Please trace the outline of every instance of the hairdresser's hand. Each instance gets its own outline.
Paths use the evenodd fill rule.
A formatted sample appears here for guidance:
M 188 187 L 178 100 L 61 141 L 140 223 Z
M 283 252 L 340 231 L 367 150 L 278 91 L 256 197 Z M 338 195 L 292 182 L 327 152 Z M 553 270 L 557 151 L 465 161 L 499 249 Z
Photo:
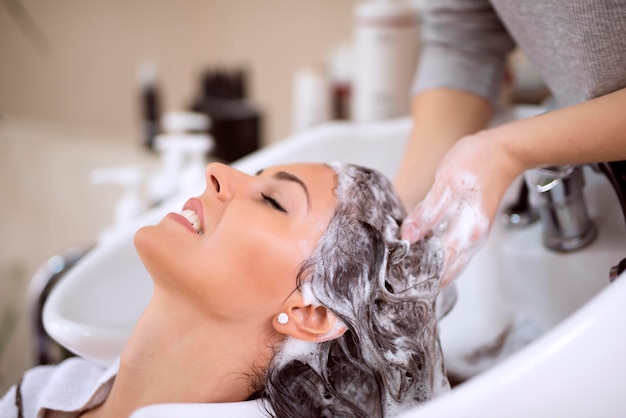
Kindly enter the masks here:
M 522 169 L 496 140 L 491 140 L 489 131 L 484 131 L 477 134 L 465 137 L 458 141 L 443 158 L 437 169 L 433 185 L 423 201 L 412 210 L 404 221 L 402 227 L 402 237 L 413 243 L 431 234 L 440 238 L 444 252 L 444 261 L 441 286 L 447 285 L 458 275 L 486 240 L 490 226 L 494 218 L 501 199 L 508 186 Z

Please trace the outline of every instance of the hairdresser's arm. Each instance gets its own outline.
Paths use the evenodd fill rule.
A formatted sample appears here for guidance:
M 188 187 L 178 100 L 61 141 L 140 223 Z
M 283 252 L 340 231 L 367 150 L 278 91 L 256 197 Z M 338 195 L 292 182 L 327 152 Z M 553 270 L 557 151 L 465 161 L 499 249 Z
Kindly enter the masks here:
M 450 88 L 436 88 L 419 93 L 414 99 L 412 108 L 413 128 L 405 153 L 395 180 L 395 186 L 406 208 L 412 208 L 423 199 L 432 184 L 437 166 L 445 154 L 457 140 L 485 128 L 492 114 L 492 106 L 484 99 L 474 94 Z
M 497 102 L 504 73 L 506 55 L 514 48 L 514 43 L 488 0 L 431 0 L 422 3 L 423 21 L 422 41 L 423 47 L 413 89 L 414 98 L 412 104 L 413 130 L 395 181 L 396 187 L 407 209 L 413 208 L 425 195 L 432 184 L 436 167 L 443 156 L 457 140 L 485 128 L 492 113 L 493 105 Z
M 513 122 L 465 137 L 456 143 L 443 159 L 437 169 L 434 184 L 424 200 L 410 213 L 403 225 L 403 237 L 414 243 L 430 232 L 440 236 L 446 249 L 446 268 L 442 283 L 447 284 L 458 274 L 485 239 L 503 195 L 512 181 L 525 170 L 542 165 L 577 164 L 621 160 L 626 160 L 626 118 L 623 113 L 626 108 L 626 88 L 613 93 L 576 105 L 531 118 Z

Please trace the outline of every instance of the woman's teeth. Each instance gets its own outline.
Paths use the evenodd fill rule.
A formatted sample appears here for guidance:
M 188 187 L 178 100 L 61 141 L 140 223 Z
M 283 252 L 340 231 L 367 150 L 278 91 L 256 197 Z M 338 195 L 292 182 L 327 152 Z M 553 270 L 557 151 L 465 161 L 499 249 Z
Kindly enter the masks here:
M 204 231 L 202 231 L 200 221 L 198 215 L 192 210 L 186 209 L 181 212 L 181 215 L 187 219 L 188 221 L 199 234 L 200 234 Z

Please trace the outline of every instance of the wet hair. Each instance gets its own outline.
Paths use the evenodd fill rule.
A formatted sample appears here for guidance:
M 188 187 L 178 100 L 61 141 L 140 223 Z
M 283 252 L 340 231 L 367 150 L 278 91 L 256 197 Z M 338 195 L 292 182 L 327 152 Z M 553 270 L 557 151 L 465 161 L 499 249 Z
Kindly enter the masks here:
M 337 207 L 328 227 L 310 258 L 303 263 L 298 275 L 298 286 L 303 295 L 328 308 L 345 324 L 347 331 L 339 338 L 324 342 L 310 343 L 288 337 L 269 364 L 265 378 L 263 396 L 269 404 L 268 413 L 278 417 L 374 417 L 391 416 L 431 399 L 449 388 L 443 365 L 435 312 L 435 302 L 439 287 L 439 273 L 442 262 L 441 253 L 429 239 L 412 245 L 400 239 L 400 225 L 406 214 L 389 180 L 378 171 L 354 165 L 332 164 L 337 174 Z

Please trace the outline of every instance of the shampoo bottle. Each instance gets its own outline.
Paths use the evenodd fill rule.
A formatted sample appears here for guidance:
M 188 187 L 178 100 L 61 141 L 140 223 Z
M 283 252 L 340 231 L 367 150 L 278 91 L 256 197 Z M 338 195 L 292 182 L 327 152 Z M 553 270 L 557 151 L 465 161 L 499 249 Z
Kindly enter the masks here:
M 154 143 L 156 138 L 160 132 L 160 127 L 159 122 L 161 115 L 161 99 L 157 81 L 157 75 L 156 66 L 150 63 L 146 63 L 139 68 L 137 75 L 138 81 L 140 85 L 140 99 L 142 131 L 142 144 L 150 150 L 154 150 Z
M 417 13 L 414 7 L 402 0 L 369 0 L 358 5 L 354 13 L 355 60 L 352 111 L 353 119 L 362 122 L 395 118 L 408 115 L 410 108 L 410 90 L 416 67 L 419 44 L 419 35 Z
M 212 157 L 227 163 L 232 162 L 260 148 L 262 143 L 262 114 L 255 104 L 247 99 L 247 84 L 246 73 L 242 68 L 234 70 L 207 70 L 202 79 L 202 94 L 192 105 L 191 110 L 207 115 L 211 121 L 210 133 L 214 139 L 216 145 L 212 151 Z
M 149 184 L 149 194 L 152 205 L 157 205 L 178 193 L 184 192 L 190 195 L 198 192 L 198 183 L 203 187 L 205 158 L 213 146 L 213 140 L 206 131 L 210 128 L 210 120 L 206 115 L 192 112 L 177 111 L 166 113 L 162 119 L 162 125 L 165 133 L 158 136 L 155 141 L 155 149 L 161 154 L 161 167 L 152 177 Z

